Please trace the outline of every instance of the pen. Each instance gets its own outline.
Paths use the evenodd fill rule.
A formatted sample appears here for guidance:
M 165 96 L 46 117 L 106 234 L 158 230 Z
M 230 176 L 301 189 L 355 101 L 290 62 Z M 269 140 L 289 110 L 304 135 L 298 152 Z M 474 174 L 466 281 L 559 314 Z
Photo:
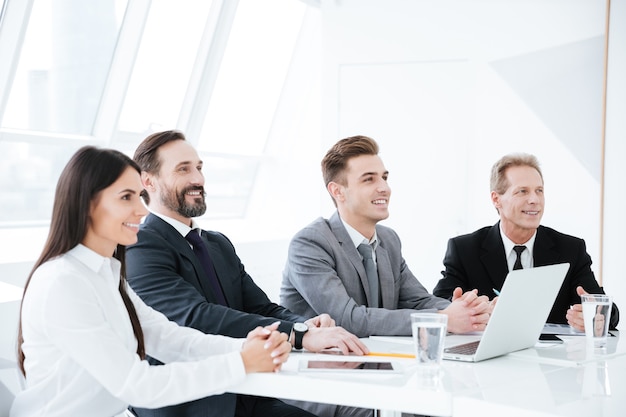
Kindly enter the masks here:
M 407 358 L 415 358 L 415 354 L 397 353 L 377 352 L 370 352 L 366 355 L 369 356 L 381 356 L 388 357 Z
M 500 292 L 494 288 L 492 289 L 496 296 L 500 296 Z

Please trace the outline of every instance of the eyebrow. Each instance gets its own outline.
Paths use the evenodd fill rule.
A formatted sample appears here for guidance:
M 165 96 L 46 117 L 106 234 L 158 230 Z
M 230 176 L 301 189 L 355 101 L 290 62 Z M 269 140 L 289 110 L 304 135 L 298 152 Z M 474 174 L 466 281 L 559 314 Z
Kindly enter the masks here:
M 181 166 L 188 165 L 192 165 L 195 163 L 192 161 L 182 161 L 175 165 L 175 168 L 177 168 Z M 198 159 L 197 164 L 202 165 L 203 165 L 203 161 Z
M 127 188 L 128 189 L 124 189 L 118 192 L 118 194 L 123 194 L 128 193 L 135 194 L 139 193 L 136 190 Z
M 540 189 L 543 189 L 544 187 L 543 185 L 539 186 L 533 186 L 524 185 L 520 186 L 512 187 L 510 188 L 514 191 L 525 189 L 534 190 Z
M 360 178 L 367 176 L 373 175 L 375 176 L 379 174 L 376 172 L 366 172 L 362 174 L 361 173 Z M 389 171 L 384 171 L 381 176 L 388 175 L 389 173 Z

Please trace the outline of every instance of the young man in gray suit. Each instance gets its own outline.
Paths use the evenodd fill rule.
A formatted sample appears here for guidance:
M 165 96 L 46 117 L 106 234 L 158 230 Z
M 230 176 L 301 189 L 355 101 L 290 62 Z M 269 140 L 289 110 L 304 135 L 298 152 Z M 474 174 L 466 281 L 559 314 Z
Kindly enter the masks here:
M 336 346 L 345 353 L 365 354 L 368 350 L 358 338 L 336 325 L 327 314 L 300 315 L 272 302 L 247 273 L 228 238 L 219 232 L 200 230 L 193 218 L 204 214 L 206 207 L 204 188 L 203 163 L 195 149 L 180 131 L 164 131 L 148 136 L 137 148 L 134 158 L 142 170 L 141 177 L 145 193 L 141 194 L 151 212 L 140 226 L 137 243 L 126 249 L 127 280 L 136 293 L 149 305 L 180 325 L 196 328 L 206 333 L 242 337 L 254 328 L 280 321 L 278 330 L 289 334 L 295 347 L 315 351 Z M 175 406 L 152 410 L 135 408 L 133 412 L 140 417 L 254 417 L 259 416 L 304 417 L 312 414 L 276 399 L 226 393 Z M 206 247 L 204 256 L 197 255 L 196 250 L 201 247 Z
M 434 294 L 446 298 L 451 297 L 455 287 L 478 289 L 478 293 L 494 297 L 493 290 L 500 290 L 509 271 L 514 269 L 568 262 L 570 267 L 547 320 L 550 323 L 569 324 L 580 331 L 584 330 L 584 324 L 579 296 L 586 292 L 603 293 L 591 269 L 591 257 L 587 254 L 584 240 L 560 233 L 554 229 L 540 225 L 545 206 L 544 183 L 537 157 L 527 154 L 511 154 L 504 156 L 493 165 L 490 182 L 492 202 L 500 218 L 498 223 L 480 229 L 472 233 L 450 239 L 444 261 L 443 276 L 434 289 Z M 610 323 L 611 329 L 618 325 L 619 312 L 614 303 Z
M 290 243 L 280 294 L 281 303 L 294 312 L 305 315 L 314 315 L 318 312 L 328 312 L 340 326 L 361 337 L 373 335 L 411 335 L 410 314 L 418 310 L 430 310 L 448 315 L 448 330 L 457 333 L 484 330 L 491 310 L 487 296 L 479 296 L 473 291 L 463 292 L 458 288 L 451 301 L 431 295 L 411 272 L 402 256 L 400 239 L 394 230 L 377 223 L 389 216 L 388 208 L 391 190 L 387 182 L 388 172 L 378 154 L 378 145 L 373 139 L 363 136 L 355 136 L 340 140 L 327 153 L 322 162 L 323 177 L 328 191 L 338 210 L 330 219 L 319 218 L 296 234 Z M 363 260 L 372 256 L 374 274 L 368 274 Z

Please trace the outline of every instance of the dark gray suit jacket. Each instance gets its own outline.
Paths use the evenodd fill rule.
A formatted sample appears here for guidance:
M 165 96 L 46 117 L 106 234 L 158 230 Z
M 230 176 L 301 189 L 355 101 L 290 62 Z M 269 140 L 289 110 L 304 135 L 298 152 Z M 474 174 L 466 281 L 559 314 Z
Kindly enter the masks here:
M 433 292 L 440 297 L 450 298 L 455 287 L 461 287 L 464 291 L 478 289 L 479 295 L 486 295 L 490 298 L 494 297 L 493 289 L 500 290 L 509 271 L 498 222 L 494 225 L 482 228 L 472 233 L 450 239 L 444 259 L 445 269 Z M 539 226 L 535 240 L 533 251 L 534 266 L 543 266 L 567 262 L 571 264 L 547 321 L 551 323 L 567 323 L 565 316 L 570 306 L 581 302 L 575 287 L 582 286 L 588 293 L 605 293 L 599 286 L 591 269 L 591 257 L 587 254 L 584 240 L 560 233 L 548 227 Z M 614 329 L 619 320 L 619 312 L 614 303 L 610 325 Z
M 218 304 L 204 276 L 202 268 L 188 242 L 170 225 L 157 216 L 149 214 L 140 228 L 137 244 L 127 247 L 126 257 L 127 279 L 134 291 L 149 305 L 180 325 L 195 328 L 205 333 L 218 334 L 234 337 L 244 337 L 257 326 L 267 326 L 281 319 L 280 330 L 289 334 L 294 323 L 305 321 L 305 317 L 296 314 L 272 302 L 246 272 L 230 241 L 220 233 L 203 231 L 202 236 L 207 246 L 229 306 L 225 307 Z M 141 416 L 205 416 L 217 417 L 234 416 L 235 394 L 224 394 L 157 410 L 141 410 Z
M 336 212 L 329 220 L 319 218 L 296 234 L 290 243 L 287 263 L 284 271 L 280 294 L 281 304 L 293 311 L 306 316 L 327 313 L 333 317 L 338 325 L 360 337 L 375 335 L 411 335 L 410 314 L 418 310 L 429 309 L 438 310 L 446 308 L 450 303 L 429 293 L 411 272 L 401 254 L 401 243 L 397 234 L 388 227 L 377 225 L 378 246 L 376 254 L 383 308 L 369 308 L 370 293 L 366 273 L 361 258 L 339 216 Z

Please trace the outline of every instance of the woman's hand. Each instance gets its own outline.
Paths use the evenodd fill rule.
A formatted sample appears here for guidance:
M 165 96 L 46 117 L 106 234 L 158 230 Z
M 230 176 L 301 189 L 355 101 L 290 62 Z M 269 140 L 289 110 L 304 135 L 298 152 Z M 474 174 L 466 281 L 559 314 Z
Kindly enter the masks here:
M 279 321 L 273 324 L 264 328 L 258 327 L 251 331 L 247 336 L 242 348 L 241 355 L 243 360 L 246 373 L 261 372 L 278 372 L 284 362 L 286 362 L 291 351 L 291 346 L 287 340 L 287 334 L 277 331 Z

